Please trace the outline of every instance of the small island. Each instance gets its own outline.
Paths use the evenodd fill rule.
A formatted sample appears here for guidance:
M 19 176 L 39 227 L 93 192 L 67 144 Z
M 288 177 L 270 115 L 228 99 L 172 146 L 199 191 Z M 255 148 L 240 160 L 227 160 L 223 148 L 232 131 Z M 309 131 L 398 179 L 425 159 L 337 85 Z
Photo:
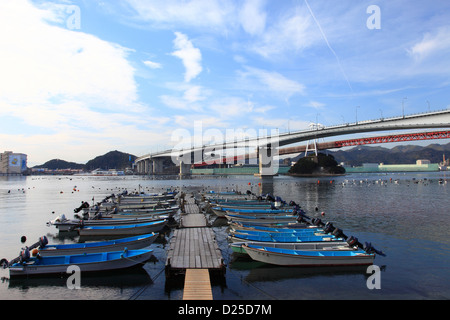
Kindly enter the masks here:
M 346 171 L 343 167 L 339 165 L 332 155 L 326 155 L 322 153 L 318 153 L 318 155 L 313 155 L 304 157 L 299 159 L 296 164 L 292 166 L 288 172 L 288 175 L 295 176 L 327 176 L 344 175 Z

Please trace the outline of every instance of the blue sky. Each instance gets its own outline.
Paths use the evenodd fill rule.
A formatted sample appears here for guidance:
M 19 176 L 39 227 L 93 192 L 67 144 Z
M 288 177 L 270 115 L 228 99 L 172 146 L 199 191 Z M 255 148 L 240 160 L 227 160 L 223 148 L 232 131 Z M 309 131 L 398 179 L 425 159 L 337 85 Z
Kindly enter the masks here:
M 175 1 L 122 0 L 116 1 L 37 1 L 16 0 L 0 2 L 0 151 L 8 150 L 28 154 L 28 164 L 32 166 L 56 158 L 82 163 L 113 149 L 138 155 L 174 147 L 173 132 L 180 129 L 194 132 L 195 126 L 215 131 L 277 129 L 281 132 L 305 129 L 312 123 L 329 125 L 444 109 L 450 107 L 450 1 L 385 1 L 267 0 L 235 1 L 219 0 Z

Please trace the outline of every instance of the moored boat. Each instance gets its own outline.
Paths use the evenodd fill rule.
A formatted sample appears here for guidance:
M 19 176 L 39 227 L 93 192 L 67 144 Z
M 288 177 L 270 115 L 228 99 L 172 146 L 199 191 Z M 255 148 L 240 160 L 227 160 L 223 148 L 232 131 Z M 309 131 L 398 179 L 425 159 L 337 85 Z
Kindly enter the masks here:
M 297 217 L 290 215 L 283 215 L 263 216 L 263 215 L 256 217 L 254 216 L 244 215 L 226 214 L 225 216 L 229 222 L 234 222 L 249 223 L 258 225 L 277 224 L 284 224 L 293 223 L 297 221 Z
M 344 239 L 336 237 L 332 235 L 305 235 L 301 236 L 295 235 L 261 235 L 239 234 L 229 235 L 229 239 L 233 242 L 243 242 L 247 241 L 266 242 L 276 242 L 289 243 L 308 242 L 331 241 L 343 241 Z
M 234 242 L 229 244 L 229 246 L 233 252 L 244 254 L 248 254 L 247 253 L 242 246 L 245 245 L 254 245 L 275 248 L 297 250 L 312 250 L 316 251 L 321 250 L 356 250 L 355 247 L 350 246 L 347 242 L 343 241 L 329 241 L 290 243 L 283 243 L 275 242 L 271 243 L 265 242 L 257 242 L 250 241 L 246 242 Z
M 151 216 L 138 216 L 140 217 L 130 216 L 124 217 L 121 219 L 116 218 L 116 219 L 105 218 L 99 219 L 80 219 L 82 220 L 74 219 L 67 219 L 58 217 L 57 219 L 47 222 L 47 226 L 53 225 L 60 231 L 70 231 L 81 228 L 89 226 L 101 226 L 124 225 L 130 225 L 140 223 L 145 223 L 167 219 L 170 216 L 164 215 L 153 215 Z
M 62 255 L 71 255 L 87 253 L 96 253 L 116 251 L 122 251 L 127 248 L 128 250 L 141 249 L 145 248 L 151 245 L 157 237 L 158 233 L 151 233 L 142 235 L 117 239 L 113 240 L 82 243 L 66 244 L 45 245 L 43 248 L 39 248 L 38 253 L 40 257 Z
M 258 261 L 270 264 L 285 266 L 326 266 L 359 265 L 372 265 L 376 254 L 366 252 L 362 250 L 320 250 L 316 251 L 300 250 L 296 250 L 253 245 L 245 244 L 242 247 L 252 259 Z
M 123 269 L 135 266 L 146 261 L 151 257 L 153 250 L 126 250 L 109 252 L 81 254 L 75 255 L 66 255 L 43 257 L 25 257 L 21 262 L 17 262 L 9 266 L 10 277 L 21 276 L 41 275 L 66 273 L 69 266 L 76 265 L 81 272 L 98 272 L 102 271 Z
M 150 233 L 154 232 L 158 232 L 167 224 L 168 220 L 164 219 L 145 223 L 141 223 L 128 225 L 94 226 L 86 226 L 77 230 L 80 236 L 96 236 L 113 235 L 111 236 L 120 235 L 137 235 Z
M 280 232 L 288 232 L 291 230 L 296 231 L 306 229 L 315 229 L 318 231 L 323 229 L 319 227 L 302 223 L 297 223 L 285 224 L 281 226 L 273 226 L 273 227 L 265 225 L 249 224 L 233 222 L 228 225 L 230 225 L 230 229 L 235 231 L 242 230 L 244 231 L 249 230 L 259 231 Z

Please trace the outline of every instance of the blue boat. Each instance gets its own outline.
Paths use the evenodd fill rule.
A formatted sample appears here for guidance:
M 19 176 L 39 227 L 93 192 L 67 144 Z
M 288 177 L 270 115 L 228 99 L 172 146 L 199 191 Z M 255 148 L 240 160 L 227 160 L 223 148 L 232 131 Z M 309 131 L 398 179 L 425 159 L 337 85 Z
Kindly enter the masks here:
M 154 232 L 158 232 L 167 224 L 168 220 L 159 220 L 151 222 L 138 224 L 126 225 L 99 226 L 89 226 L 78 229 L 78 233 L 82 236 L 86 236 L 123 235 L 135 235 L 146 234 Z
M 230 234 L 246 234 L 250 235 L 269 236 L 273 237 L 274 236 L 295 236 L 314 235 L 318 235 L 322 236 L 326 235 L 322 230 L 316 229 L 286 229 L 284 230 L 275 232 L 273 231 L 251 230 L 232 230 L 231 229 Z
M 319 227 L 302 223 L 295 223 L 287 225 L 279 226 L 270 226 L 260 225 L 248 223 L 231 223 L 230 226 L 233 230 L 253 230 L 260 231 L 279 232 L 283 232 L 289 230 L 315 229 L 319 231 L 322 231 L 323 229 Z
M 153 250 L 126 250 L 118 251 L 98 253 L 93 253 L 73 255 L 67 255 L 44 257 L 31 257 L 24 252 L 21 261 L 13 264 L 9 266 L 10 277 L 19 276 L 45 275 L 50 274 L 63 274 L 67 273 L 69 267 L 74 266 L 78 267 L 81 272 L 96 272 L 122 269 L 132 267 L 145 262 L 151 257 Z
M 321 236 L 313 235 L 306 235 L 302 236 L 294 235 L 262 235 L 240 234 L 235 234 L 229 238 L 234 242 L 254 241 L 257 242 L 281 242 L 285 243 L 287 242 L 291 243 L 300 242 L 307 242 L 330 241 L 345 241 L 341 238 L 337 238 L 332 235 L 325 235 Z
M 245 208 L 232 207 L 234 208 L 228 207 L 224 208 L 220 207 L 214 207 L 216 208 L 220 208 L 224 210 L 229 212 L 244 213 L 249 213 L 253 214 L 257 213 L 268 214 L 289 213 L 293 213 L 294 209 L 282 209 L 262 208 L 249 208 L 243 209 Z
M 363 250 L 294 250 L 288 249 L 267 247 L 255 245 L 245 245 L 244 243 L 243 248 L 253 260 L 276 265 L 289 266 L 320 266 L 363 265 L 372 265 L 375 257 L 374 253 L 368 253 Z
M 142 249 L 151 245 L 157 237 L 158 233 L 151 233 L 142 235 L 117 239 L 113 240 L 92 242 L 84 243 L 64 244 L 48 245 L 46 244 L 37 251 L 40 257 L 48 256 L 65 255 L 70 255 L 86 253 L 96 253 L 116 251 L 121 251 L 126 248 L 130 250 L 137 249 Z

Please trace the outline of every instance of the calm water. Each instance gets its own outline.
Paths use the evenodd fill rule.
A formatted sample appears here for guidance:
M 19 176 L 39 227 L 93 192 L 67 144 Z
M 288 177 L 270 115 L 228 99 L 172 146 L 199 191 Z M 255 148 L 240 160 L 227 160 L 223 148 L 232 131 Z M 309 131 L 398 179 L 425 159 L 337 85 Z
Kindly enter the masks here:
M 450 183 L 439 183 L 439 179 L 450 180 L 444 173 L 403 174 L 356 174 L 331 179 L 276 177 L 259 185 L 260 179 L 253 177 L 210 177 L 181 180 L 154 180 L 135 177 L 39 176 L 23 177 L 0 177 L 0 258 L 15 259 L 23 245 L 20 240 L 23 235 L 27 237 L 26 246 L 35 243 L 41 235 L 46 235 L 51 243 L 71 243 L 79 240 L 76 234 L 61 235 L 55 227 L 47 227 L 46 222 L 63 213 L 69 218 L 73 218 L 73 210 L 84 201 L 98 201 L 112 193 L 121 192 L 125 187 L 128 191 L 139 190 L 158 192 L 172 187 L 189 191 L 237 189 L 276 194 L 288 201 L 293 200 L 300 204 L 309 216 L 332 222 L 348 235 L 354 235 L 362 242 L 371 242 L 374 247 L 385 252 L 387 257 L 376 256 L 375 264 L 381 268 L 381 289 L 368 290 L 366 269 L 332 268 L 288 268 L 265 265 L 231 253 L 228 248 L 226 222 L 213 216 L 207 216 L 213 224 L 217 239 L 227 265 L 226 275 L 223 281 L 216 281 L 213 286 L 214 300 L 235 300 L 364 299 L 450 299 L 450 233 L 449 229 Z M 166 281 L 164 270 L 166 252 L 171 234 L 170 230 L 150 247 L 154 250 L 154 259 L 136 270 L 81 278 L 81 290 L 68 290 L 65 278 L 50 278 L 17 280 L 9 279 L 8 270 L 1 270 L 0 299 L 30 299 L 175 300 L 182 300 L 182 282 Z

